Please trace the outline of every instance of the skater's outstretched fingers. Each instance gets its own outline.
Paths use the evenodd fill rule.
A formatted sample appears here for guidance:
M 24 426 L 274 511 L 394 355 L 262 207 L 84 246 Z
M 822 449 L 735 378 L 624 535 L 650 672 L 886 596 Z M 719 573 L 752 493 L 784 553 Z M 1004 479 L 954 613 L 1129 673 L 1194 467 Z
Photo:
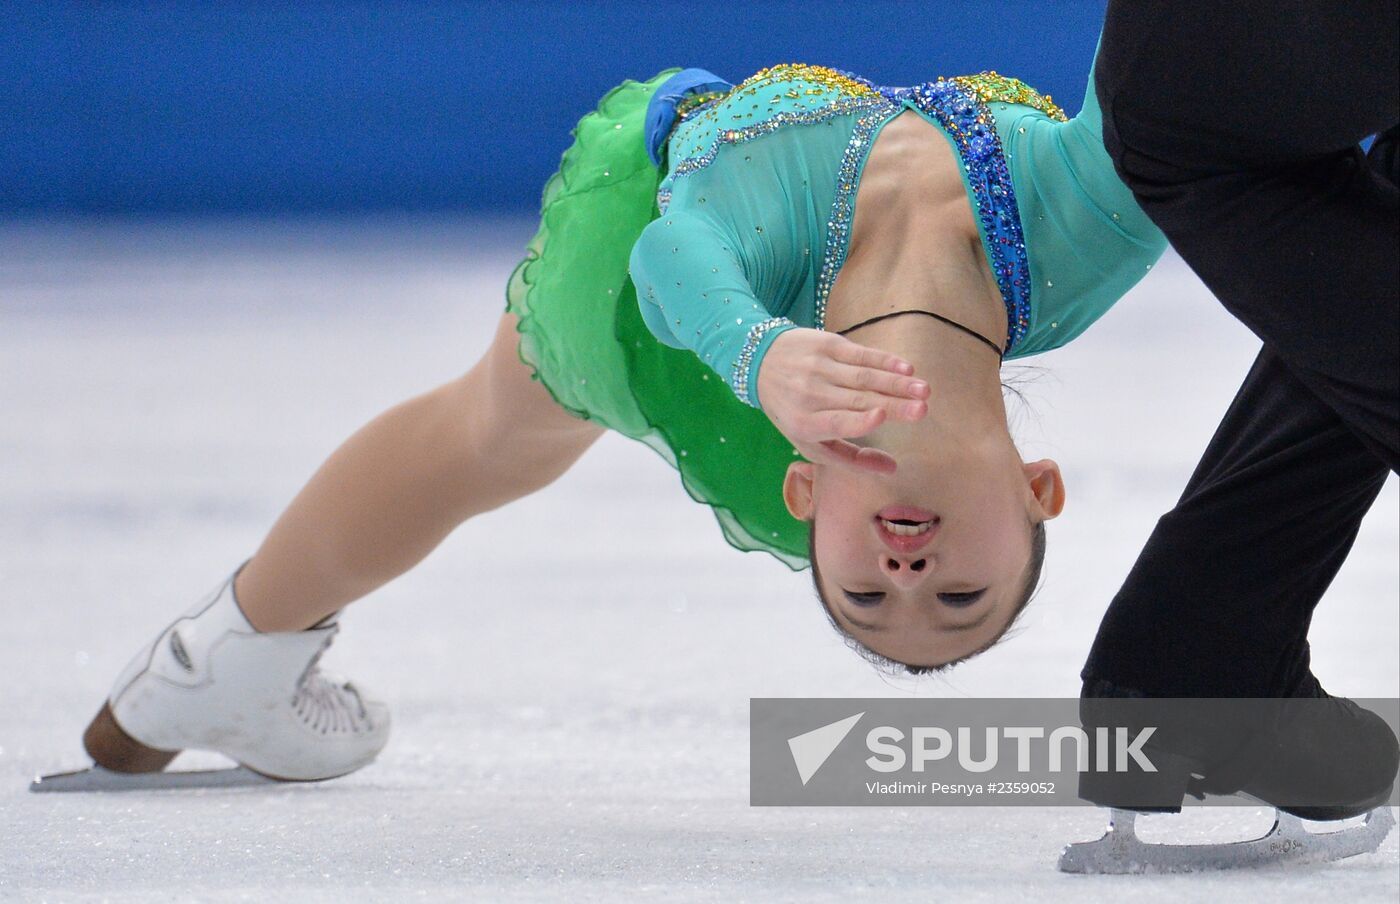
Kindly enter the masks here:
M 846 364 L 910 376 L 913 372 L 912 365 L 897 355 L 883 350 L 863 345 L 836 333 L 824 333 L 832 350 L 832 357 Z
M 825 336 L 831 363 L 826 372 L 826 391 L 822 397 L 828 408 L 857 412 L 882 408 L 889 419 L 909 421 L 916 420 L 927 413 L 926 399 L 931 395 L 927 382 L 914 376 L 911 365 L 898 356 L 882 350 L 861 345 L 831 332 Z
M 899 397 L 927 398 L 927 384 L 913 376 L 913 366 L 898 355 L 879 349 L 866 346 L 834 333 L 828 333 L 831 347 L 831 356 L 840 366 L 840 372 L 846 375 L 850 386 Z
M 832 406 L 851 411 L 856 411 L 883 408 L 889 418 L 907 421 L 917 420 L 927 413 L 927 400 L 931 391 L 926 381 L 877 368 L 838 363 L 833 364 L 832 379 L 834 384 L 829 396 Z
M 927 383 L 912 379 L 912 366 L 895 355 L 862 346 L 826 331 L 802 328 L 784 331 L 773 340 L 760 365 L 757 384 L 759 400 L 772 423 L 810 460 L 885 473 L 895 470 L 894 458 L 879 450 L 847 442 L 848 438 L 866 435 L 890 416 L 907 420 L 921 416 L 926 410 Z

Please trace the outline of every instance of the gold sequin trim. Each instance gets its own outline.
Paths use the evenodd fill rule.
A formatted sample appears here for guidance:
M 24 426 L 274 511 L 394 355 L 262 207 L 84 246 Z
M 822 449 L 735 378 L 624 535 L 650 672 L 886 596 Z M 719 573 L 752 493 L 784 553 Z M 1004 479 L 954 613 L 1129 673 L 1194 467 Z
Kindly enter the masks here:
M 879 93 L 869 84 L 827 67 L 796 63 L 778 65 L 762 69 L 739 84 L 733 91 L 737 93 L 755 88 L 767 81 L 803 80 L 856 97 L 871 97 Z M 786 95 L 795 99 L 802 94 L 793 87 Z
M 971 92 L 983 103 L 997 102 L 1031 107 L 1060 122 L 1068 121 L 1063 109 L 1054 103 L 1051 96 L 1042 94 L 1018 79 L 1000 75 L 994 69 L 973 75 L 956 77 L 949 79 Z
M 676 104 L 676 122 L 683 120 L 697 108 L 717 99 L 728 96 L 730 92 L 726 90 L 687 95 Z

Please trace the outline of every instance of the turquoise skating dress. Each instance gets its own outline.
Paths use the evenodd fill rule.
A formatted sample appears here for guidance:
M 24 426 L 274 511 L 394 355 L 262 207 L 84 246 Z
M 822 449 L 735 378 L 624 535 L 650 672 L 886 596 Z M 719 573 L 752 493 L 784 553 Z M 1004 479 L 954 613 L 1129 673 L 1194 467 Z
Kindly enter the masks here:
M 519 315 L 520 356 L 566 410 L 647 443 L 677 469 L 690 496 L 712 507 L 727 541 L 739 549 L 767 551 L 795 570 L 807 566 L 807 525 L 792 518 L 782 502 L 782 477 L 798 453 L 764 416 L 753 383 L 773 338 L 794 327 L 823 328 L 826 299 L 845 259 L 856 195 L 868 151 L 886 122 L 911 109 L 939 128 L 956 152 L 986 254 L 1008 312 L 1008 358 L 1025 357 L 1063 345 L 1085 330 L 1150 270 L 1167 245 L 1116 175 L 1101 140 L 1101 122 L 1091 74 L 1083 111 L 1073 119 L 1025 83 L 990 72 L 892 89 L 824 66 L 784 65 L 761 71 L 733 88 L 688 96 L 679 103 L 660 168 L 648 156 L 645 118 L 648 102 L 677 70 L 615 88 L 577 127 L 572 145 L 544 192 L 540 228 L 509 284 L 507 309 Z

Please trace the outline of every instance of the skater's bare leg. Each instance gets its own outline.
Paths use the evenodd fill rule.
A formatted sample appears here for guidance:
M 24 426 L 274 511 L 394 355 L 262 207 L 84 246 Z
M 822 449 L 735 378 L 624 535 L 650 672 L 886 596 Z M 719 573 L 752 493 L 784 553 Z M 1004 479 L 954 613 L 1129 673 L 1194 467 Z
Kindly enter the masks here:
M 466 375 L 387 410 L 355 433 L 329 457 L 281 515 L 253 558 L 238 575 L 235 592 L 247 619 L 260 631 L 303 630 L 416 565 L 464 520 L 534 492 L 561 476 L 604 431 L 597 424 L 574 417 L 562 409 L 517 357 L 516 315 L 505 313 L 499 322 L 492 346 Z

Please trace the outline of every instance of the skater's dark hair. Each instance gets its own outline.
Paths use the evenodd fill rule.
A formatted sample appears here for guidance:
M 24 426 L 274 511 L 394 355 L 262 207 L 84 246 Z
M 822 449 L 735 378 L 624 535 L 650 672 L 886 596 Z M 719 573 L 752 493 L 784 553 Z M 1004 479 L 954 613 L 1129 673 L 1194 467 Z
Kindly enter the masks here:
M 809 522 L 809 541 L 808 554 L 816 593 L 832 626 L 852 650 L 883 671 L 893 674 L 921 675 L 946 670 L 989 649 L 1002 639 L 1019 618 L 1035 593 L 1042 572 L 1046 546 L 1046 532 L 1043 520 L 1033 524 L 1031 536 L 1031 550 L 1021 596 L 1005 628 L 982 647 L 960 658 L 938 665 L 916 665 L 898 661 L 869 649 L 836 619 L 830 603 L 823 592 L 815 554 L 815 520 Z

